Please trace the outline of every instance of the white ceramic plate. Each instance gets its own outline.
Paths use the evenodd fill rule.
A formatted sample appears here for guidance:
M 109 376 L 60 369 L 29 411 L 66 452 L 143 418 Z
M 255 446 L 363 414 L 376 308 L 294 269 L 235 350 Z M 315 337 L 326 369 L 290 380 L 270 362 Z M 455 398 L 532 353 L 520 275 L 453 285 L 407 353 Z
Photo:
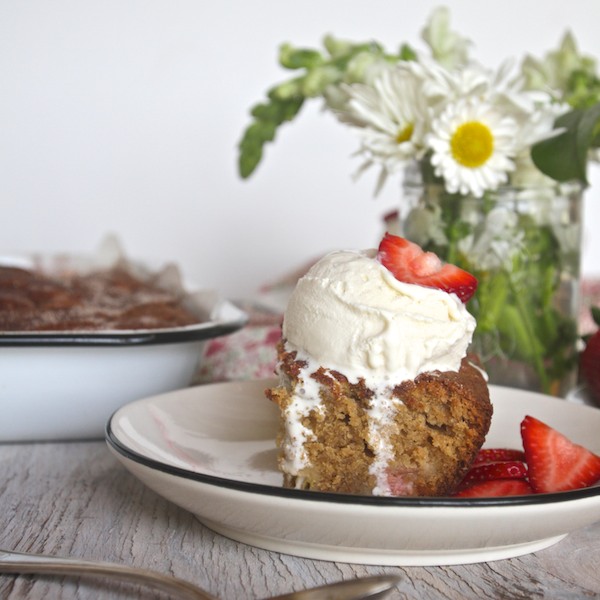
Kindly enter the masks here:
M 246 382 L 234 382 L 195 387 L 135 402 L 117 411 L 107 424 L 107 442 L 120 461 L 139 479 L 162 496 L 195 514 L 207 527 L 236 540 L 270 550 L 317 559 L 380 565 L 443 565 L 481 562 L 518 556 L 550 546 L 574 530 L 600 520 L 600 486 L 562 493 L 492 499 L 366 497 L 283 489 L 276 465 L 275 437 L 277 426 L 277 409 L 264 397 L 263 390 L 274 382 L 267 380 Z M 495 415 L 485 446 L 521 447 L 519 425 L 526 413 L 538 418 L 600 454 L 600 410 L 538 394 L 491 386 Z

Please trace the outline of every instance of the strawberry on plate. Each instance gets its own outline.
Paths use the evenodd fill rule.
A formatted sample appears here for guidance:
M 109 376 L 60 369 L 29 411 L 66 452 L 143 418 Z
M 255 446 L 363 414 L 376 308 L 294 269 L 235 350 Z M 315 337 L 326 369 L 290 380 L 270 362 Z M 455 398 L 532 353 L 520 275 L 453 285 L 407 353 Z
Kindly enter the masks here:
M 484 481 L 470 486 L 457 492 L 453 497 L 466 498 L 495 497 L 524 495 L 528 495 L 533 492 L 528 482 L 524 479 L 494 479 L 492 480 Z
M 477 287 L 477 279 L 469 273 L 452 264 L 444 263 L 432 252 L 425 252 L 416 244 L 401 237 L 386 233 L 379 246 L 377 258 L 398 280 L 407 283 L 440 289 L 449 293 L 455 293 L 465 304 L 473 295 Z
M 484 481 L 514 479 L 525 479 L 527 476 L 527 466 L 523 461 L 515 460 L 507 460 L 505 461 L 491 462 L 472 466 L 463 478 L 458 489 L 461 490 Z
M 479 451 L 472 466 L 475 466 L 488 463 L 507 461 L 525 461 L 525 455 L 522 450 L 511 448 L 481 448 Z
M 565 491 L 590 486 L 600 480 L 600 457 L 584 447 L 574 443 L 564 435 L 546 424 L 528 415 L 524 419 L 521 424 L 521 434 L 528 467 L 528 478 L 532 488 L 537 493 Z

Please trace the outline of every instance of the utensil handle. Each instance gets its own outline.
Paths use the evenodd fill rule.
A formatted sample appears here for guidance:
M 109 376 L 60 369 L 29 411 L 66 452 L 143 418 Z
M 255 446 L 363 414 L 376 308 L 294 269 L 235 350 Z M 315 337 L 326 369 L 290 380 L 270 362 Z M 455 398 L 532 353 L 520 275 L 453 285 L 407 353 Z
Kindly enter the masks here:
M 115 564 L 33 554 L 26 554 L 15 552 L 0 551 L 0 573 L 15 574 L 37 574 L 41 575 L 115 577 L 122 580 L 134 583 L 150 585 L 168 593 L 176 593 L 179 597 L 194 600 L 218 600 L 212 596 L 186 581 L 151 571 Z

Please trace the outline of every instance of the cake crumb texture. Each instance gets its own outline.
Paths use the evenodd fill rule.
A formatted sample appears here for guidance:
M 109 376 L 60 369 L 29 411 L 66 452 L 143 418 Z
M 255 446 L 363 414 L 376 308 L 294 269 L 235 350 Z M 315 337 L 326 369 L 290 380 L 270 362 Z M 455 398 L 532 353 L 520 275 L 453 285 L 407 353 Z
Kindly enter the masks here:
M 288 472 L 286 453 L 298 440 L 292 440 L 286 426 L 286 409 L 291 403 L 296 390 L 304 385 L 301 374 L 306 373 L 306 363 L 296 360 L 296 352 L 286 352 L 283 340 L 278 348 L 279 366 L 283 384 L 267 390 L 266 395 L 281 408 L 280 430 L 277 439 L 285 487 L 363 495 L 430 496 L 444 496 L 452 493 L 472 463 L 484 441 L 491 422 L 492 408 L 486 383 L 479 369 L 464 358 L 459 372 L 435 372 L 422 374 L 413 381 L 406 381 L 390 390 L 389 398 L 383 399 L 386 415 L 377 435 L 373 436 L 373 421 L 381 412 L 381 400 L 360 380 L 353 385 L 343 374 L 321 367 L 309 376 L 318 383 L 320 404 L 301 417 L 303 426 L 310 433 L 303 442 L 305 464 L 295 473 Z M 378 459 L 377 436 L 384 440 L 385 463 Z M 387 485 L 382 488 L 379 481 L 382 476 Z

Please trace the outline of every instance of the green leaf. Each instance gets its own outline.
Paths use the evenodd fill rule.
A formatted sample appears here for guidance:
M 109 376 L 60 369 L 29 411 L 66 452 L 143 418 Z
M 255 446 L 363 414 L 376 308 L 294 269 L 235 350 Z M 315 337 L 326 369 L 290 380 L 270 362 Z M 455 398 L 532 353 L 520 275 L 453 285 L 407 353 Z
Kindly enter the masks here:
M 302 86 L 302 92 L 305 97 L 316 97 L 322 94 L 327 87 L 329 85 L 338 81 L 339 79 L 339 73 L 337 69 L 330 67 L 325 67 L 309 71 L 304 78 Z
M 258 121 L 269 121 L 278 124 L 291 120 L 298 112 L 302 104 L 302 98 L 298 97 L 284 99 L 280 99 L 275 97 L 268 102 L 256 105 L 251 111 L 251 115 Z
M 408 61 L 412 61 L 416 60 L 417 56 L 416 52 L 407 44 L 405 43 L 400 47 L 399 58 L 402 60 Z
M 268 103 L 258 104 L 251 109 L 250 114 L 258 120 L 277 121 L 280 110 L 280 102 L 270 102 Z
M 539 142 L 532 147 L 531 156 L 534 163 L 543 173 L 560 182 L 578 180 L 587 186 L 587 162 L 589 150 L 596 142 L 597 128 L 600 122 L 600 102 L 587 109 L 575 109 L 558 118 L 555 124 L 556 129 L 564 128 L 564 131 L 553 137 Z
M 567 82 L 565 99 L 573 108 L 589 108 L 600 101 L 600 79 L 593 71 L 594 67 L 591 67 L 592 71 L 582 68 L 574 70 L 570 75 Z
M 256 105 L 251 111 L 254 120 L 246 129 L 239 144 L 238 169 L 240 176 L 245 179 L 251 175 L 261 161 L 265 144 L 274 140 L 278 128 L 281 124 L 294 118 L 303 104 L 304 98 L 300 97 L 281 99 L 272 96 L 267 102 Z
M 287 43 L 280 46 L 279 57 L 279 61 L 282 66 L 289 69 L 299 69 L 303 68 L 310 69 L 323 64 L 324 60 L 322 54 L 318 51 L 310 49 L 296 49 Z
M 600 146 L 600 102 L 585 111 L 580 126 L 580 143 L 585 146 L 587 151 L 591 148 Z
M 354 45 L 354 43 L 349 41 L 337 38 L 330 34 L 329 34 L 324 37 L 323 41 L 323 45 L 331 57 L 335 59 L 335 58 L 346 55 L 351 52 Z
M 284 82 L 270 89 L 267 94 L 268 97 L 271 101 L 276 100 L 288 100 L 302 95 L 301 86 L 302 88 L 303 77 L 299 77 Z
M 262 157 L 263 147 L 266 142 L 274 140 L 275 128 L 274 124 L 270 122 L 256 121 L 247 128 L 239 145 L 240 152 L 239 157 L 239 171 L 242 178 L 248 177 L 255 169 Z
M 262 144 L 246 144 L 240 143 L 240 151 L 238 159 L 238 168 L 241 178 L 248 178 L 256 168 L 262 158 Z
M 295 97 L 289 99 L 285 102 L 281 103 L 280 107 L 279 120 L 280 124 L 286 121 L 291 121 L 297 115 L 301 108 L 304 102 L 304 97 Z

